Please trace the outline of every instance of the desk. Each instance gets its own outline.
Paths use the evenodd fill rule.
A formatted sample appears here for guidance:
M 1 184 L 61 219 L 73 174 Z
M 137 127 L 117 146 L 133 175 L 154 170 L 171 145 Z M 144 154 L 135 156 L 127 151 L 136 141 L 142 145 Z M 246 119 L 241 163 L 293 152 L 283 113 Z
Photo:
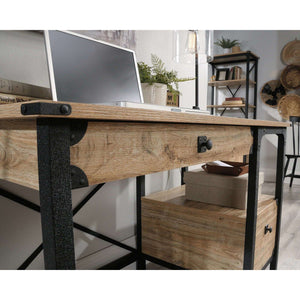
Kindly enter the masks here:
M 41 212 L 43 243 L 28 260 L 44 249 L 45 269 L 75 269 L 73 226 L 84 231 L 131 251 L 127 257 L 117 261 L 115 265 L 123 266 L 137 260 L 137 269 L 145 269 L 145 258 L 157 262 L 156 258 L 147 257 L 142 253 L 141 232 L 141 198 L 145 193 L 145 180 L 144 175 L 177 168 L 184 170 L 188 166 L 215 160 L 240 160 L 243 155 L 250 155 L 248 194 L 244 256 L 244 269 L 253 269 L 258 189 L 258 179 L 261 138 L 266 134 L 274 134 L 278 135 L 277 168 L 275 198 L 278 204 L 277 228 L 280 229 L 283 175 L 283 165 L 286 130 L 288 123 L 210 116 L 186 113 L 154 111 L 132 108 L 112 107 L 96 105 L 45 101 L 34 101 L 26 103 L 0 105 L 0 178 L 12 182 L 38 190 L 40 194 L 40 206 L 35 205 L 26 200 L 2 190 L 1 194 L 30 208 Z M 71 190 L 77 188 L 98 184 L 97 190 L 103 183 L 131 177 L 137 177 L 137 245 L 135 249 L 73 222 L 73 216 L 88 200 L 91 194 L 72 211 Z M 205 137 L 211 140 L 213 147 L 203 153 L 199 152 L 199 137 Z M 276 269 L 278 256 L 279 231 L 277 229 L 274 253 L 269 263 L 272 269 Z

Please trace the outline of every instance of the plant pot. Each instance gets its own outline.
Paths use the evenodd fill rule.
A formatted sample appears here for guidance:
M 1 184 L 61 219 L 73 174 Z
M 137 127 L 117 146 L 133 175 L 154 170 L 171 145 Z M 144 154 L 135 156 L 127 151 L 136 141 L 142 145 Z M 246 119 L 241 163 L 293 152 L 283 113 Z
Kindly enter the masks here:
M 223 48 L 223 52 L 224 54 L 228 54 L 231 53 L 231 48 Z
M 230 49 L 232 49 L 232 53 L 236 53 L 241 52 L 240 46 L 235 46 Z
M 166 105 L 167 95 L 167 85 L 158 83 L 155 83 L 151 85 L 147 83 L 143 83 L 141 84 L 142 88 L 143 95 L 144 101 L 144 103 L 159 105 Z

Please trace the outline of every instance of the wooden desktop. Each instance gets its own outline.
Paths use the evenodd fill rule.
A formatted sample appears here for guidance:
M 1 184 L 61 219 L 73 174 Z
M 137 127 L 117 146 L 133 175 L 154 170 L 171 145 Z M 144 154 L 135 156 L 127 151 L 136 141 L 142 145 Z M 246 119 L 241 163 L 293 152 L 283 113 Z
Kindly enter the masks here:
M 244 155 L 250 154 L 247 212 L 243 269 L 254 269 L 255 235 L 257 211 L 257 192 L 261 138 L 266 134 L 276 134 L 278 138 L 277 170 L 275 199 L 278 205 L 276 227 L 280 228 L 283 176 L 283 164 L 286 129 L 289 123 L 212 116 L 189 113 L 153 111 L 143 109 L 106 106 L 65 102 L 39 101 L 0 105 L 0 178 L 18 184 L 40 191 L 40 207 L 34 207 L 41 212 L 45 269 L 75 269 L 73 227 L 81 227 L 73 223 L 71 191 L 73 189 L 131 177 L 137 177 L 137 248 L 126 247 L 131 252 L 130 261 L 137 261 L 137 269 L 145 269 L 145 259 L 161 263 L 172 268 L 176 266 L 142 253 L 141 222 L 141 198 L 145 192 L 144 175 L 177 168 L 183 168 L 205 162 L 217 160 L 238 160 Z M 276 269 L 278 256 L 279 232 L 277 229 L 273 254 L 269 261 L 272 269 Z M 108 240 L 126 249 L 120 242 L 102 236 Z M 212 145 L 200 142 L 204 136 Z

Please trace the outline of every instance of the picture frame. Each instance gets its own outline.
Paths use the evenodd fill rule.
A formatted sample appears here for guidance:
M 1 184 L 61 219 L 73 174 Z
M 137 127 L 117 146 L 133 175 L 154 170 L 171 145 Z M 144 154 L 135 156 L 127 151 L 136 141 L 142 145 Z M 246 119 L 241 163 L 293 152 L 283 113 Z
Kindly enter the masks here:
M 169 106 L 179 107 L 179 95 L 172 95 L 174 94 L 168 91 L 167 94 L 167 96 L 166 105 Z
M 221 81 L 228 80 L 229 72 L 229 68 L 224 68 L 220 69 L 217 69 L 216 74 L 216 81 Z

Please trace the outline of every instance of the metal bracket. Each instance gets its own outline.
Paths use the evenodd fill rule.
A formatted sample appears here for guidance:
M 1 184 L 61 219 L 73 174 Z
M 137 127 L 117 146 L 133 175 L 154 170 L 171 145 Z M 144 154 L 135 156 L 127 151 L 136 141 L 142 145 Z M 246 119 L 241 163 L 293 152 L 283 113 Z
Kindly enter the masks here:
M 73 165 L 71 165 L 70 168 L 71 177 L 71 181 L 72 189 L 86 187 L 89 185 L 87 176 L 86 175 L 81 169 Z
M 84 120 L 76 119 L 72 119 L 70 125 L 70 146 L 72 146 L 78 143 L 84 136 L 87 130 L 88 122 Z
M 33 103 L 25 103 L 21 105 L 21 114 L 24 115 L 70 115 L 72 111 L 71 105 L 67 104 L 55 103 L 35 102 Z

